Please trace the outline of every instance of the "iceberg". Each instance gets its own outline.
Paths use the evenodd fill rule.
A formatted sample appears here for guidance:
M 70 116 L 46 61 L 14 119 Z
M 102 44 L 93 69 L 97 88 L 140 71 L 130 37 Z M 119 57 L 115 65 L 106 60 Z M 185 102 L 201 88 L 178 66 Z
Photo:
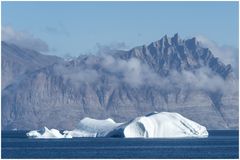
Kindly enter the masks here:
M 69 135 L 73 137 L 105 137 L 106 135 L 117 127 L 121 125 L 123 123 L 117 123 L 113 120 L 109 118 L 105 120 L 98 120 L 90 118 L 87 117 L 87 118 L 82 119 L 79 123 L 76 129 L 75 129 L 71 131 L 64 131 L 64 133 L 66 136 Z
M 206 128 L 197 123 L 186 118 L 177 113 L 164 112 L 158 113 L 159 112 L 155 112 L 144 116 L 138 117 L 125 124 L 121 125 L 110 132 L 107 136 L 110 137 L 115 137 L 136 138 L 175 138 L 194 137 L 199 138 L 208 137 L 208 133 Z
M 45 127 L 41 130 L 34 130 L 27 133 L 25 134 L 29 137 L 34 138 L 72 138 L 71 135 L 65 135 L 61 134 L 59 130 L 55 129 L 50 129 L 50 130 L 46 127 Z
M 154 112 L 144 116 L 136 117 L 136 118 L 124 123 L 117 123 L 111 119 L 100 120 L 89 118 L 88 117 L 81 120 L 75 129 L 71 131 L 64 131 L 62 135 L 58 130 L 54 129 L 49 130 L 44 126 L 44 132 L 39 132 L 35 130 L 27 133 L 27 136 L 35 138 L 61 138 L 84 137 L 113 137 L 136 138 L 186 138 L 190 137 L 199 138 L 203 138 L 208 137 L 208 133 L 206 127 L 203 126 L 193 121 L 188 119 L 177 113 L 169 112 Z

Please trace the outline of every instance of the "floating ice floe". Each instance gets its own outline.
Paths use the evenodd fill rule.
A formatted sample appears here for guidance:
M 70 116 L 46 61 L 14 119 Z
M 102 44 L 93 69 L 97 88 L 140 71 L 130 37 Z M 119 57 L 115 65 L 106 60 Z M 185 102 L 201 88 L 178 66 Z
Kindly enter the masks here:
M 46 127 L 42 128 L 44 129 L 38 130 L 34 130 L 27 133 L 28 138 L 29 137 L 36 138 L 72 138 L 71 135 L 63 135 L 56 129 L 50 129 L 50 130 Z
M 27 132 L 27 136 L 37 138 L 61 138 L 84 137 L 114 137 L 137 138 L 181 138 L 192 137 L 201 138 L 208 137 L 208 133 L 206 128 L 199 124 L 184 117 L 177 113 L 165 112 L 154 112 L 143 116 L 141 116 L 134 119 L 125 123 L 117 123 L 112 120 L 113 119 L 99 120 L 89 118 L 85 118 L 80 121 L 78 125 L 75 130 L 69 131 L 64 131 L 62 135 L 58 130 L 54 129 L 49 130 L 45 126 L 44 132 L 34 131 Z

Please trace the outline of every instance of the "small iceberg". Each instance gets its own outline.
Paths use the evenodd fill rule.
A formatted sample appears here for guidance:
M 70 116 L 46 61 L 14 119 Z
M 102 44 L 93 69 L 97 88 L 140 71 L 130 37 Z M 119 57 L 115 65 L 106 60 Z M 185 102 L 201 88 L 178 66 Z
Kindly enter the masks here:
M 177 113 L 165 112 L 154 112 L 143 116 L 137 117 L 130 121 L 123 123 L 116 123 L 113 119 L 99 120 L 90 118 L 86 118 L 82 119 L 74 130 L 70 131 L 64 131 L 62 135 L 58 130 L 54 129 L 49 130 L 46 126 L 44 129 L 42 132 L 34 130 L 27 133 L 27 137 L 40 138 L 61 138 L 84 137 L 113 137 L 136 138 L 185 138 L 189 137 L 202 138 L 208 137 L 208 133 L 206 127 L 203 126 L 193 121 L 188 119 Z
M 26 134 L 28 137 L 35 138 L 43 138 L 41 139 L 46 138 L 72 138 L 71 135 L 65 135 L 61 134 L 59 130 L 55 129 L 50 129 L 50 130 L 46 127 L 42 128 L 44 129 L 39 130 L 35 130 L 31 131 Z

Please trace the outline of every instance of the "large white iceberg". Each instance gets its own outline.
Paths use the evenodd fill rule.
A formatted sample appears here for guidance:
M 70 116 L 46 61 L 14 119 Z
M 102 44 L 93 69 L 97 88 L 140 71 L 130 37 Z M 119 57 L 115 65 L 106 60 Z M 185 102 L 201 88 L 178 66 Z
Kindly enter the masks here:
M 193 137 L 207 137 L 208 135 L 207 129 L 203 126 L 184 117 L 177 113 L 162 112 L 160 113 L 155 112 L 144 116 L 138 117 L 127 123 L 121 125 L 110 132 L 109 132 L 107 136 L 114 137 L 138 138 L 172 138 Z
M 80 121 L 76 129 L 69 131 L 64 131 L 62 135 L 59 131 L 54 129 L 48 130 L 46 127 L 45 130 L 42 134 L 36 131 L 31 131 L 27 133 L 28 136 L 38 138 L 60 138 L 83 137 L 114 137 L 137 138 L 174 138 L 195 137 L 199 138 L 208 137 L 208 133 L 206 128 L 199 124 L 184 117 L 177 113 L 163 112 L 158 113 L 157 111 L 152 113 L 144 116 L 138 117 L 132 120 L 125 123 L 117 123 L 112 120 L 113 119 L 99 120 L 89 118 L 85 118 Z

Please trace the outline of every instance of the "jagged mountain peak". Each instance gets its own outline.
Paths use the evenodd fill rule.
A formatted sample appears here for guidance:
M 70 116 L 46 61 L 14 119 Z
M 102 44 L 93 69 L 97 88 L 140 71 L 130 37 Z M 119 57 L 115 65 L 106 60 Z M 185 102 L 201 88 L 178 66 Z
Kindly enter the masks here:
M 185 40 L 180 38 L 177 32 L 173 37 L 168 37 L 167 35 L 163 36 L 160 40 L 150 43 L 148 46 L 144 45 L 136 47 L 127 52 L 124 52 L 119 55 L 120 58 L 127 60 L 131 58 L 136 58 L 152 67 L 155 71 L 165 76 L 170 70 L 176 70 L 180 72 L 183 70 L 193 70 L 198 69 L 202 67 L 208 67 L 217 74 L 221 75 L 224 79 L 232 73 L 232 68 L 230 64 L 227 65 L 222 62 L 219 58 L 214 56 L 210 49 L 202 46 L 200 44 L 196 37 L 191 38 Z
M 171 47 L 175 46 L 175 47 L 177 46 L 186 45 L 194 47 L 200 46 L 198 45 L 200 44 L 196 37 L 193 37 L 189 39 L 185 40 L 181 39 L 181 38 L 178 33 L 176 33 L 172 36 L 174 37 L 169 37 L 168 35 L 164 35 L 163 37 L 156 41 L 151 43 L 149 46 L 160 47 Z
M 177 44 L 178 44 L 180 39 L 179 38 L 178 33 L 174 34 L 174 35 L 171 39 L 172 43 Z
M 175 33 L 173 37 L 170 37 L 166 35 L 164 36 L 159 40 L 151 43 L 149 46 L 152 46 L 162 48 L 176 47 L 180 46 L 184 46 L 189 49 L 196 49 L 197 47 L 201 47 L 199 42 L 196 37 L 193 37 L 189 39 L 185 39 L 187 40 L 181 38 L 178 33 Z
M 113 53 L 110 53 L 98 55 L 83 55 L 66 63 L 66 66 L 81 67 L 89 68 L 90 67 L 97 68 L 101 68 L 102 60 L 106 58 L 104 57 L 109 55 L 115 59 L 120 59 L 128 61 L 132 58 L 138 59 L 141 63 L 146 64 L 154 71 L 158 73 L 163 76 L 167 76 L 170 71 L 176 71 L 181 72 L 185 70 L 189 71 L 193 71 L 200 68 L 205 67 L 210 68 L 214 73 L 219 75 L 225 79 L 232 73 L 232 68 L 230 64 L 226 65 L 217 57 L 216 58 L 209 48 L 205 48 L 201 46 L 196 37 L 184 40 L 183 38 L 182 40 L 177 32 L 173 37 L 163 36 L 160 40 L 153 42 L 148 45 L 143 45 L 135 47 L 128 51 L 117 51 Z

